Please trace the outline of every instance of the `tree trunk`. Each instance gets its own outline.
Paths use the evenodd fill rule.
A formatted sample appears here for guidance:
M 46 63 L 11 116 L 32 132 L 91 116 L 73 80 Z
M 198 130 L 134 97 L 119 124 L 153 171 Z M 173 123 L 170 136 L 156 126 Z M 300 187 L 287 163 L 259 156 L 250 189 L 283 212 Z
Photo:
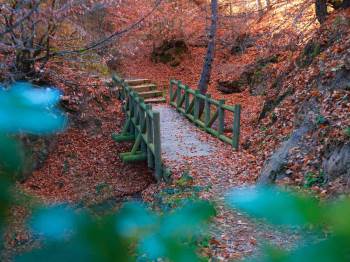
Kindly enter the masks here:
M 262 17 L 263 15 L 263 7 L 261 1 L 262 0 L 256 0 L 256 3 L 258 8 L 259 16 Z
M 33 76 L 35 71 L 34 66 L 34 61 L 29 50 L 18 50 L 16 54 L 16 60 L 14 69 L 15 77 L 16 80 L 23 80 L 27 77 Z
M 206 94 L 211 75 L 212 64 L 213 62 L 215 50 L 215 41 L 217 28 L 218 12 L 218 1 L 216 0 L 211 0 L 211 25 L 209 35 L 209 40 L 208 44 L 207 51 L 203 67 L 200 79 L 198 86 L 198 88 L 201 94 Z
M 327 14 L 327 0 L 315 0 L 315 6 L 316 16 L 318 20 L 320 23 L 321 24 L 326 20 Z

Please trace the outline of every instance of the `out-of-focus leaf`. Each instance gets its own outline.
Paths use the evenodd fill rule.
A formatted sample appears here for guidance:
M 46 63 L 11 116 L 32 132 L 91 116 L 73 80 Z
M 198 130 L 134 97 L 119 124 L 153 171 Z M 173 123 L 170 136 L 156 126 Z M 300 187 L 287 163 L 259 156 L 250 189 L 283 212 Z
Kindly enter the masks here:
M 226 200 L 229 206 L 236 208 L 248 213 L 248 214 L 257 218 L 265 218 L 270 222 L 276 224 L 299 226 L 310 224 L 320 224 L 324 221 L 323 211 L 318 202 L 311 198 L 306 197 L 279 190 L 273 187 L 248 187 L 246 188 L 241 188 L 233 190 L 227 195 Z
M 158 234 L 151 234 L 144 237 L 140 240 L 138 250 L 141 255 L 145 253 L 147 257 L 152 260 L 163 257 L 165 257 L 167 253 L 167 247 L 164 239 Z
M 152 260 L 162 257 L 168 258 L 171 261 L 198 261 L 199 259 L 195 252 L 195 246 L 189 246 L 190 240 L 204 233 L 205 228 L 204 226 L 209 220 L 209 219 L 215 215 L 215 209 L 211 204 L 205 201 L 197 201 L 195 202 L 189 201 L 182 207 L 178 208 L 173 212 L 171 212 L 163 216 L 157 228 L 150 234 L 142 238 L 139 243 L 139 253 L 144 254 Z
M 146 232 L 151 228 L 158 223 L 158 217 L 150 212 L 143 204 L 136 202 L 131 202 L 124 205 L 120 211 L 117 217 L 116 224 L 116 230 L 122 235 L 128 237 L 135 237 Z
M 176 239 L 169 240 L 166 244 L 168 248 L 166 255 L 166 256 L 170 261 L 183 262 L 191 261 L 192 262 L 201 261 L 200 257 L 196 254 L 196 247 L 194 246 L 190 246 L 175 240 Z
M 199 233 L 198 229 L 202 227 L 211 217 L 215 216 L 215 210 L 212 204 L 208 202 L 204 201 L 190 201 L 182 207 L 177 209 L 164 218 L 162 222 L 161 234 L 165 236 L 184 236 L 184 237 L 198 233 Z
M 11 187 L 11 184 L 8 177 L 5 176 L 0 174 L 0 240 L 1 240 L 2 230 L 7 214 L 8 211 L 12 202 L 10 191 Z M 1 249 L 1 243 L 0 245 L 0 251 Z
M 334 230 L 337 234 L 347 236 L 350 238 L 350 199 L 348 198 L 332 203 L 329 204 L 326 209 L 327 219 L 329 222 L 328 224 L 332 226 L 332 230 Z
M 130 242 L 125 238 L 116 232 L 115 227 L 115 216 L 107 216 L 98 219 L 87 216 L 80 216 L 77 231 L 78 232 L 75 237 L 75 241 L 82 244 L 90 250 L 93 254 L 90 261 L 129 261 L 133 258 L 133 254 L 130 253 L 129 246 Z
M 311 261 L 324 262 L 347 261 L 350 261 L 350 253 L 349 238 L 344 238 L 335 236 L 315 244 L 311 244 L 307 246 L 303 247 L 291 252 L 288 256 L 284 261 L 289 262 L 307 262 Z
M 75 215 L 73 210 L 65 206 L 57 206 L 48 208 L 44 208 L 37 211 L 33 216 L 30 224 L 32 229 L 35 233 L 40 234 L 44 236 L 50 240 L 61 240 L 65 238 L 68 234 L 73 232 L 76 224 L 76 220 Z
M 18 83 L 8 90 L 0 89 L 0 130 L 5 133 L 17 133 L 46 134 L 63 130 L 67 124 L 67 119 L 66 115 L 56 108 L 57 102 L 59 101 L 60 93 L 54 89 L 42 89 L 34 88 L 30 83 Z
M 18 141 L 12 138 L 11 137 L 0 132 L 0 175 L 11 175 L 15 174 L 21 170 L 23 163 L 24 159 L 24 155 L 23 151 L 22 146 Z M 0 129 L 1 131 L 1 127 L 0 125 Z
M 54 242 L 39 249 L 30 251 L 30 252 L 22 254 L 16 257 L 13 261 L 20 262 L 36 262 L 40 261 L 61 262 L 63 261 L 68 262 L 73 261 L 96 262 L 99 260 L 94 259 L 94 255 L 92 251 L 87 247 L 76 241 L 75 242 L 71 241 L 67 241 L 63 242 Z
M 61 92 L 57 89 L 48 87 L 44 88 L 36 88 L 29 83 L 25 82 L 17 82 L 11 86 L 11 88 L 8 92 L 14 97 L 18 97 L 18 101 L 25 105 L 33 107 L 37 107 L 45 109 L 56 106 L 60 100 Z
M 32 228 L 34 232 L 43 234 L 52 241 L 46 241 L 46 245 L 39 249 L 17 257 L 15 261 L 58 261 L 85 261 L 90 262 L 129 261 L 133 257 L 129 250 L 129 242 L 115 232 L 115 217 L 94 218 L 84 213 L 76 213 L 72 210 L 63 206 L 44 209 L 37 212 L 32 219 Z

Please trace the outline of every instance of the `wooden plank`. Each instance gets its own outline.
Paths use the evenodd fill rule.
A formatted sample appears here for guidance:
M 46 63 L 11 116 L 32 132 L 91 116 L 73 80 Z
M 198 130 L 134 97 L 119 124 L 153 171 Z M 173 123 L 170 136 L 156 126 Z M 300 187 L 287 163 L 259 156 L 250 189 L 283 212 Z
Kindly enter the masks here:
M 142 134 L 140 134 L 142 133 L 138 134 L 134 144 L 131 151 L 132 155 L 133 153 L 134 155 L 139 148 L 142 140 Z
M 200 92 L 199 90 L 195 90 L 194 103 L 194 119 L 195 121 L 199 119 L 200 109 L 200 100 L 199 96 Z
M 185 90 L 185 95 L 184 93 L 185 101 L 185 105 L 184 107 L 186 113 L 188 109 L 190 104 L 190 100 L 188 99 L 190 99 L 189 94 L 188 92 L 189 88 L 188 86 L 184 86 L 186 87 Z
M 194 106 L 195 102 L 195 98 L 193 98 L 186 111 L 186 114 L 192 114 L 192 113 Z
M 225 104 L 221 106 L 223 107 L 222 108 L 231 112 L 234 112 L 235 108 L 232 106 L 230 106 Z
M 162 171 L 161 152 L 161 144 L 160 121 L 160 113 L 158 112 L 153 112 L 154 120 L 153 118 L 153 123 L 154 131 L 153 129 L 154 135 L 153 137 L 154 141 L 153 140 L 154 148 L 154 152 L 155 170 L 155 174 L 157 181 L 160 181 L 162 177 Z
M 240 119 L 241 109 L 241 105 L 235 105 L 234 112 L 233 129 L 233 134 L 232 145 L 237 151 L 239 148 L 240 130 Z
M 166 101 L 167 100 L 163 97 L 158 97 L 156 98 L 150 98 L 143 100 L 146 101 L 144 102 L 148 104 L 161 103 L 165 103 Z
M 120 142 L 133 141 L 135 140 L 135 136 L 132 134 L 127 135 L 125 134 L 112 134 L 112 139 L 116 142 Z
M 130 152 L 126 153 L 121 153 L 120 156 L 123 162 L 127 162 L 128 163 L 132 162 L 145 161 L 147 159 L 147 155 L 146 154 L 139 151 L 139 152 L 135 154 L 131 154 Z
M 131 86 L 131 89 L 136 92 L 142 92 L 151 91 L 156 89 L 156 85 L 152 84 L 145 84 L 147 85 L 143 85 Z
M 138 93 L 138 95 L 144 98 L 144 99 L 158 97 L 162 96 L 163 92 L 161 91 L 155 90 L 150 91 L 142 92 Z
M 211 127 L 216 120 L 218 116 L 218 111 L 217 109 L 214 115 L 213 115 L 209 122 L 208 127 Z
M 225 112 L 223 108 L 222 107 L 222 106 L 225 102 L 225 100 L 219 100 L 218 113 L 218 120 L 219 122 L 218 127 L 218 131 L 219 135 L 223 134 L 224 128 L 224 112 Z
M 125 83 L 131 86 L 135 85 L 139 85 L 151 83 L 151 80 L 147 79 L 127 79 L 126 78 Z
M 151 144 L 153 144 L 153 131 L 152 120 L 148 113 L 147 113 L 148 111 L 152 111 L 152 107 L 151 105 L 147 105 L 146 115 L 146 135 L 147 153 L 147 163 L 149 168 L 154 168 L 154 158 L 153 153 L 150 147 Z
M 174 92 L 173 87 L 174 83 L 172 79 L 170 82 L 170 89 L 169 94 L 170 102 L 173 102 L 175 97 L 174 96 Z
M 209 100 L 211 96 L 210 94 L 206 94 L 205 104 L 204 109 L 205 118 L 204 123 L 205 123 L 205 127 L 209 127 L 210 118 L 211 110 L 211 105 L 209 101 Z
M 181 95 L 181 88 L 180 90 L 179 86 L 178 84 L 176 91 L 176 108 L 178 109 L 180 107 Z

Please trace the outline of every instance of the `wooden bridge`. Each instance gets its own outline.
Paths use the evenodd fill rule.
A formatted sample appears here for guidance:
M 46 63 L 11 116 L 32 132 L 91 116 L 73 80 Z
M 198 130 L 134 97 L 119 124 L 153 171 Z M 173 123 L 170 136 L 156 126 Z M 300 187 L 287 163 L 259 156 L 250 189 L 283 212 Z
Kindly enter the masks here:
M 195 133 L 186 127 L 189 122 L 185 123 L 181 118 L 180 114 L 184 115 L 190 121 L 208 133 L 231 145 L 236 150 L 238 150 L 239 141 L 240 119 L 240 105 L 230 106 L 225 104 L 225 100 L 216 100 L 211 98 L 210 95 L 202 95 L 197 90 L 193 90 L 178 81 L 171 80 L 170 85 L 170 104 L 176 108 L 176 111 L 165 105 L 152 107 L 154 103 L 163 103 L 166 101 L 161 91 L 156 90 L 156 86 L 147 79 L 139 79 L 125 80 L 113 75 L 112 79 L 117 88 L 117 94 L 119 99 L 123 101 L 123 109 L 126 115 L 126 119 L 125 124 L 120 134 L 114 134 L 113 138 L 116 142 L 131 141 L 135 141 L 130 152 L 122 153 L 120 156 L 124 162 L 147 161 L 148 167 L 155 170 L 155 176 L 158 181 L 167 177 L 169 173 L 164 164 L 163 158 L 177 159 L 174 155 L 184 152 L 190 152 L 196 156 L 206 155 L 211 146 L 204 143 L 197 138 Z M 233 113 L 233 122 L 230 128 L 226 128 L 225 121 L 225 113 Z M 182 138 L 187 141 L 176 141 L 174 131 L 182 133 Z M 184 139 L 184 132 L 187 133 Z M 161 149 L 165 149 L 163 153 Z M 161 138 L 164 139 L 161 143 Z

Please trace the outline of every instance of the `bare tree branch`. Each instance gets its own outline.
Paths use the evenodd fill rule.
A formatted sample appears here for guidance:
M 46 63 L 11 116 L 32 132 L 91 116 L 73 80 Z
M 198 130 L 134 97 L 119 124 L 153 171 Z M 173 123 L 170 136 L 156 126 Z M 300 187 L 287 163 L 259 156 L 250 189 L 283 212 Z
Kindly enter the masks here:
M 61 56 L 67 55 L 70 54 L 77 54 L 81 53 L 101 47 L 113 39 L 122 35 L 132 30 L 138 26 L 143 22 L 155 12 L 162 2 L 162 0 L 156 0 L 154 7 L 144 16 L 136 22 L 123 30 L 112 33 L 111 35 L 107 37 L 102 39 L 95 43 L 92 43 L 83 48 L 78 49 L 74 50 L 62 51 L 54 52 L 50 54 L 50 57 Z M 34 60 L 39 61 L 43 59 L 46 59 L 46 55 L 45 57 L 40 57 Z
M 0 32 L 0 37 L 1 37 L 6 34 L 11 32 L 12 31 L 17 27 L 23 23 L 23 21 L 24 21 L 30 17 L 37 9 L 39 5 L 40 1 L 37 1 L 35 4 L 34 8 L 31 9 L 27 14 L 17 21 L 10 27 L 5 30 L 6 31 Z

